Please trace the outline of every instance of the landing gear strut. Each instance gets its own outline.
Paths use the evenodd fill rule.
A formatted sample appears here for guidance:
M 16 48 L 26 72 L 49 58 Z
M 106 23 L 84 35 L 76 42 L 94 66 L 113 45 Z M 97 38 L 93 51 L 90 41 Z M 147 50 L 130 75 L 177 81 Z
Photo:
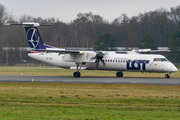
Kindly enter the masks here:
M 81 76 L 80 72 L 79 72 L 82 66 L 82 63 L 79 69 L 79 64 L 77 64 L 77 71 L 73 73 L 73 75 L 76 79 L 77 78 Z
M 120 71 L 116 73 L 116 77 L 123 77 L 123 73 Z

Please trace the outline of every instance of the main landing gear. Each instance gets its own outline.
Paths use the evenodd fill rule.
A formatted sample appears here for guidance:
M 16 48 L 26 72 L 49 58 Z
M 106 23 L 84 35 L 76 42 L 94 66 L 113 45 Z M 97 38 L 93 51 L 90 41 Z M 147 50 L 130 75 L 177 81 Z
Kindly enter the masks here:
M 123 77 L 123 73 L 120 71 L 116 73 L 116 77 Z
M 81 75 L 80 72 L 76 71 L 78 72 L 74 72 L 73 75 L 75 78 L 78 77 L 82 76 Z
M 82 66 L 82 63 L 79 68 L 79 64 L 77 64 L 77 71 L 73 73 L 73 75 L 76 79 L 77 78 L 81 76 L 80 72 L 79 72 Z

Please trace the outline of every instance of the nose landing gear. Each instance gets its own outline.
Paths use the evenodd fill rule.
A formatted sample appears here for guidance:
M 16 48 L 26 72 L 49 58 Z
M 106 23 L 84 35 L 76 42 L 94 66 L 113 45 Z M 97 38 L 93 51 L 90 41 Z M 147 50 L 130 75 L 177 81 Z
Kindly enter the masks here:
M 170 72 L 166 74 L 165 73 L 165 78 L 170 78 Z

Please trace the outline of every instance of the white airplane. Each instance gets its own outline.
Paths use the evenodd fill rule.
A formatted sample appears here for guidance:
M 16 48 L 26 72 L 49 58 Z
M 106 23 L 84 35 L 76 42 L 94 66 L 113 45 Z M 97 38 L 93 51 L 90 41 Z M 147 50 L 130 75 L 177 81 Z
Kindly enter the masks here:
M 170 78 L 170 73 L 175 72 L 177 72 L 177 68 L 166 58 L 162 55 L 144 54 L 139 54 L 135 51 L 136 52 L 130 51 L 132 52 L 125 51 L 127 52 L 117 51 L 84 51 L 72 50 L 68 50 L 57 48 L 47 45 L 43 43 L 37 28 L 39 26 L 48 26 L 46 25 L 40 25 L 39 23 L 29 22 L 25 22 L 22 24 L 13 24 L 9 23 L 5 25 L 23 25 L 25 28 L 29 45 L 32 50 L 28 55 L 30 57 L 37 60 L 62 68 L 69 69 L 76 69 L 76 73 L 75 71 L 73 75 L 75 77 L 80 77 L 81 75 L 79 71 L 82 69 L 89 70 L 100 70 L 117 71 L 116 76 L 119 77 L 123 77 L 123 71 L 142 72 L 151 72 L 166 73 L 164 78 Z

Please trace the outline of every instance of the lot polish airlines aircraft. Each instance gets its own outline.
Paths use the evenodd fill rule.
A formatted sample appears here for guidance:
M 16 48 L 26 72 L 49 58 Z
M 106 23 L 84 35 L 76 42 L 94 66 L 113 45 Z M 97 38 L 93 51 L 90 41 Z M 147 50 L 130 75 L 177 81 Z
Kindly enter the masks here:
M 117 71 L 116 76 L 119 77 L 123 77 L 123 71 L 142 72 L 151 72 L 166 73 L 164 78 L 170 78 L 170 73 L 178 71 L 177 70 L 177 68 L 169 61 L 165 57 L 161 55 L 145 54 L 139 54 L 136 52 L 131 52 L 109 51 L 85 51 L 69 50 L 61 49 L 50 46 L 43 43 L 37 28 L 39 26 L 50 26 L 48 25 L 40 25 L 39 23 L 29 22 L 25 22 L 22 24 L 13 24 L 9 23 L 5 25 L 23 25 L 25 28 L 27 36 L 28 43 L 32 50 L 28 55 L 30 57 L 37 60 L 56 66 L 63 68 L 70 69 L 76 69 L 76 73 L 75 71 L 73 75 L 75 77 L 80 77 L 81 75 L 79 71 L 82 69 L 91 70 L 100 70 Z M 126 53 L 128 54 L 123 54 Z

